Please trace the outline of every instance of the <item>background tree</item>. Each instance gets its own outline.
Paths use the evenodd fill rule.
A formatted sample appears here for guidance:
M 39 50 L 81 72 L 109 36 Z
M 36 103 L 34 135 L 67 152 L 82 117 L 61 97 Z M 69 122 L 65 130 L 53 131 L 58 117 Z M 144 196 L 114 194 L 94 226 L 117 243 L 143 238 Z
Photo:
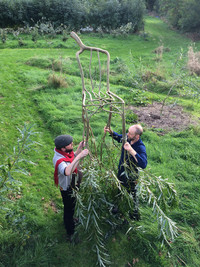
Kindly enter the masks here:
M 6 0 L 0 0 L 0 6 L 1 10 L 0 15 L 0 27 L 12 27 L 28 25 L 32 26 L 39 21 L 42 20 L 50 21 L 53 25 L 58 26 L 63 24 L 74 30 L 78 30 L 89 25 L 96 29 L 100 26 L 108 31 L 111 29 L 115 29 L 130 22 L 134 25 L 134 31 L 140 29 L 143 24 L 143 18 L 145 7 L 143 1 L 139 0 L 99 0 L 101 1 L 92 0 L 88 1 L 84 0 L 72 0 L 74 1 L 66 0 L 46 0 L 42 1 L 36 0 L 32 0 L 28 1 L 24 0 L 17 0 L 13 2 Z
M 200 11 L 200 2 L 197 0 L 179 0 L 175 1 L 171 0 L 164 1 L 166 0 L 158 0 L 157 2 L 158 6 L 158 10 L 159 14 L 164 15 L 168 20 L 168 21 L 172 26 L 185 32 L 188 31 L 198 31 L 200 27 L 200 15 L 199 17 Z

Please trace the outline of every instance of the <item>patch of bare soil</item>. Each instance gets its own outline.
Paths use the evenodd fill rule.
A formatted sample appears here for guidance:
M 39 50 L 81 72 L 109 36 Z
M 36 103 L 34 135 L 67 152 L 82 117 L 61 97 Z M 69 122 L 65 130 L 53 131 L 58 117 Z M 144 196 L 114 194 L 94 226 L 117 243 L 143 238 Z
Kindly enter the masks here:
M 165 105 L 162 110 L 162 104 L 163 103 L 158 103 L 154 102 L 153 105 L 149 105 L 144 107 L 137 107 L 129 106 L 128 109 L 133 111 L 138 116 L 138 120 L 140 123 L 144 123 L 148 128 L 157 128 L 162 129 L 167 131 L 172 130 L 181 131 L 187 128 L 188 126 L 193 125 L 198 125 L 199 121 L 193 119 L 189 113 L 184 112 L 182 107 L 177 105 Z M 161 109 L 162 113 L 161 115 Z

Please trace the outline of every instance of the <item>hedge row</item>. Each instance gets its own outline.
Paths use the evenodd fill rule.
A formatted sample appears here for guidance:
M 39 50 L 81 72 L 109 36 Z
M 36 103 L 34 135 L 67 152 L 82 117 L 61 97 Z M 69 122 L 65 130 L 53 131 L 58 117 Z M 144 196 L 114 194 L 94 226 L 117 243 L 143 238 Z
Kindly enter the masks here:
M 90 26 L 95 29 L 99 27 L 110 29 L 115 29 L 130 22 L 134 25 L 134 31 L 139 30 L 143 25 L 143 16 L 145 8 L 144 1 L 142 0 L 65 0 L 4 0 L 0 0 L 0 28 L 29 25 L 32 26 L 37 22 L 45 19 L 54 23 L 55 27 L 61 24 L 67 25 L 70 29 L 79 29 L 86 26 Z

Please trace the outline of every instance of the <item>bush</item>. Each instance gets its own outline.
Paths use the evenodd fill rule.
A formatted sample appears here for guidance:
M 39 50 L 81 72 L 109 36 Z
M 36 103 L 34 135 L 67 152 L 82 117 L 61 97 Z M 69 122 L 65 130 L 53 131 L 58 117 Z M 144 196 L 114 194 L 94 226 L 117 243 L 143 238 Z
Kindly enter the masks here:
M 98 27 L 102 27 L 105 32 L 105 29 L 108 29 L 106 30 L 114 29 L 118 27 L 119 27 L 120 16 L 119 12 L 120 8 L 120 4 L 118 0 L 114 0 L 108 1 L 103 0 L 99 1 L 95 1 L 95 3 L 90 7 L 90 11 L 88 15 L 89 15 L 88 20 L 89 24 L 96 30 Z
M 151 11 L 153 11 L 155 3 L 157 0 L 145 0 L 146 8 Z
M 172 26 L 185 32 L 190 31 L 198 31 L 200 28 L 200 15 L 199 17 L 200 11 L 200 4 L 199 0 L 181 0 L 175 1 L 167 0 L 157 0 L 159 8 L 158 9 L 160 14 L 166 16 L 169 22 Z
M 91 5 L 88 19 L 88 23 L 96 30 L 100 27 L 105 31 L 109 31 L 115 29 L 120 29 L 120 27 L 125 27 L 125 25 L 131 25 L 131 32 L 135 32 L 143 28 L 143 16 L 145 8 L 143 1 L 137 0 L 121 0 L 123 1 L 115 0 L 106 1 L 102 0 L 100 1 L 95 1 L 92 7 Z
M 65 0 L 66 1 L 58 0 L 46 0 L 42 1 L 38 0 L 28 0 L 30 1 L 22 0 L 11 1 L 5 0 L 0 0 L 0 27 L 16 27 L 26 25 L 33 26 L 39 21 L 51 21 L 53 29 L 61 24 L 68 26 L 69 29 L 78 30 L 89 25 L 96 30 L 99 26 L 104 30 L 108 30 L 115 29 L 128 24 L 128 23 L 132 23 L 135 32 L 143 26 L 143 16 L 145 7 L 143 1 L 137 0 L 112 0 L 108 1 L 104 0 L 97 1 Z
M 126 25 L 122 25 L 121 27 L 111 31 L 111 34 L 116 37 L 119 36 L 127 37 L 128 35 L 129 34 L 133 32 L 134 32 L 134 28 L 132 22 L 127 23 Z
M 137 123 L 138 121 L 138 115 L 133 112 L 134 111 L 128 110 L 126 112 L 126 123 L 129 124 Z
M 195 31 L 200 29 L 200 15 L 199 17 L 200 11 L 200 4 L 199 0 L 187 0 L 183 1 L 182 7 L 180 10 L 180 18 L 178 22 L 179 23 L 179 27 L 184 31 Z
M 24 0 L 18 0 L 13 2 L 4 0 L 0 0 L 0 7 L 1 11 L 0 16 L 0 27 L 8 27 L 8 26 L 12 27 L 21 26 L 25 24 L 33 25 L 37 22 L 43 19 L 48 19 L 48 21 L 52 21 L 54 25 L 58 26 L 62 23 L 68 25 L 72 28 L 77 29 L 86 23 L 86 11 L 82 1 L 78 0 L 72 0 L 74 1 L 67 0 L 63 1 L 59 0 L 43 0 L 45 1 L 33 0 L 28 1 Z
M 12 8 L 10 2 L 9 2 L 5 0 L 0 0 L 0 11 L 1 9 L 0 16 L 0 27 L 4 28 L 10 26 L 11 24 L 14 25 L 12 18 Z
M 136 1 L 130 0 L 125 0 L 121 2 L 120 17 L 121 15 L 121 25 L 125 25 L 130 22 L 132 22 L 134 29 L 135 32 L 144 28 L 143 18 L 145 7 L 144 2 L 139 0 L 134 0 Z

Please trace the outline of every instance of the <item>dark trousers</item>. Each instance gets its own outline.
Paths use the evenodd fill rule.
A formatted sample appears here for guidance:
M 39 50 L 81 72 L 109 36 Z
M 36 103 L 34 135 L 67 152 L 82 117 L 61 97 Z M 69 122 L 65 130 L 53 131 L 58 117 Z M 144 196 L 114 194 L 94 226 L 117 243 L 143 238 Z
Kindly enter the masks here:
M 134 206 L 134 210 L 129 212 L 129 215 L 131 219 L 139 220 L 140 219 L 139 208 L 139 202 L 137 194 L 136 185 L 137 184 L 136 179 L 139 177 L 137 176 L 136 175 L 135 180 L 129 179 L 123 174 L 121 176 L 119 172 L 118 174 L 118 178 L 122 183 L 122 184 L 126 189 L 128 192 L 129 194 L 130 192 L 133 198 Z
M 65 227 L 68 235 L 73 235 L 74 233 L 75 225 L 74 220 L 73 218 L 75 209 L 76 201 L 75 196 L 74 198 L 72 194 L 73 192 L 71 187 L 66 191 L 62 190 L 61 192 L 64 208 L 64 217 L 63 215 L 64 223 Z

